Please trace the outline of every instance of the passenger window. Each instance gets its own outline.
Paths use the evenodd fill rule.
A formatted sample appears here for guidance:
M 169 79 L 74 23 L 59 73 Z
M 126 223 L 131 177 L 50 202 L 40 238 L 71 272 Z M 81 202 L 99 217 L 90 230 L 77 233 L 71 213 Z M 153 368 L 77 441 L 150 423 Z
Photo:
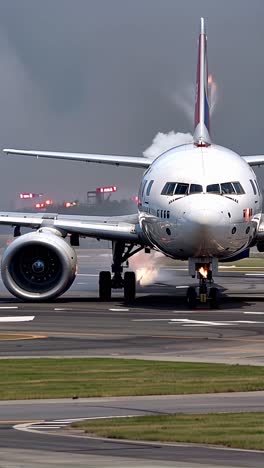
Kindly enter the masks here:
M 151 180 L 148 185 L 146 192 L 146 196 L 149 196 L 150 194 L 151 189 L 154 182 L 154 180 Z
M 174 194 L 182 195 L 187 194 L 189 186 L 188 184 L 180 183 L 178 183 L 176 188 Z
M 190 189 L 189 193 L 192 194 L 197 193 L 201 193 L 203 192 L 203 188 L 202 185 L 196 184 L 192 184 L 190 185 Z
M 157 211 L 157 217 L 159 217 L 159 208 Z
M 163 210 L 161 210 L 160 213 L 161 219 L 163 216 Z
M 208 185 L 206 191 L 209 193 L 216 193 L 220 194 L 220 188 L 219 184 L 210 184 L 212 185 Z
M 176 184 L 176 182 L 167 182 L 164 187 L 161 193 L 161 195 L 169 195 L 167 196 L 173 195 Z
M 257 193 L 255 186 L 253 182 L 254 181 L 250 179 L 250 181 L 253 191 L 254 195 L 258 194 Z
M 229 183 L 222 183 L 221 186 L 221 193 L 224 194 L 235 194 L 235 190 L 231 182 L 227 182 Z
M 168 209 L 167 214 L 167 219 L 171 218 L 170 217 L 170 211 Z
M 236 192 L 238 195 L 242 194 L 246 193 L 245 192 L 241 184 L 239 183 L 241 182 L 234 182 L 232 183 L 234 187 Z

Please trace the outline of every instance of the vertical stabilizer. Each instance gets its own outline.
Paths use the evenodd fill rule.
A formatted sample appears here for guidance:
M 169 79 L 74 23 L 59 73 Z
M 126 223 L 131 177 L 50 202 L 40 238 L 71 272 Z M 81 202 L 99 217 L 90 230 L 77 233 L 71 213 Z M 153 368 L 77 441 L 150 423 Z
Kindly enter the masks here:
M 204 18 L 201 18 L 201 28 L 199 37 L 198 48 L 197 78 L 196 83 L 195 112 L 194 136 L 193 136 L 195 145 L 206 146 L 211 144 L 210 131 L 210 115 L 208 91 L 208 81 L 207 58 L 207 37 L 206 35 Z

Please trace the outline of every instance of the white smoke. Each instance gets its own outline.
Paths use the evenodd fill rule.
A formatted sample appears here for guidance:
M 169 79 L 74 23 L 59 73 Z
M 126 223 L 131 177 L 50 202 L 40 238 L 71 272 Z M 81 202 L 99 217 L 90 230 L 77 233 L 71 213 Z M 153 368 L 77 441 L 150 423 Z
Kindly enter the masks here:
M 155 159 L 161 154 L 167 150 L 176 146 L 183 144 L 191 143 L 194 139 L 190 133 L 184 133 L 171 131 L 167 133 L 158 132 L 154 138 L 151 145 L 143 152 L 144 156 L 150 159 Z
M 146 286 L 154 283 L 158 279 L 160 265 L 165 256 L 161 253 L 153 250 L 147 255 L 143 250 L 134 255 L 130 260 L 130 266 L 135 273 L 137 282 L 142 286 Z
M 182 111 L 183 111 L 186 116 L 191 124 L 193 124 L 194 118 L 195 89 L 193 85 L 186 84 L 178 91 L 170 94 L 170 98 L 175 105 Z M 215 79 L 212 74 L 209 74 L 208 79 L 208 92 L 210 112 L 210 116 L 212 116 L 215 110 L 217 102 L 219 97 L 218 86 Z

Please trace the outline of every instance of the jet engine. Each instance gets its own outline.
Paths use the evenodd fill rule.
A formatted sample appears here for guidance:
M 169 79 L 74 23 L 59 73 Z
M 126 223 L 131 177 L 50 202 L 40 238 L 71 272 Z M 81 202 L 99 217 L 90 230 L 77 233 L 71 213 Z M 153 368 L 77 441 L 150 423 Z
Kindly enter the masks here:
M 14 240 L 6 249 L 2 257 L 1 270 L 2 278 L 5 286 L 11 293 L 21 299 L 28 301 L 37 301 L 39 302 L 57 297 L 68 290 L 75 278 L 76 274 L 77 258 L 74 249 L 62 238 L 61 233 L 43 228 L 38 231 L 22 235 Z

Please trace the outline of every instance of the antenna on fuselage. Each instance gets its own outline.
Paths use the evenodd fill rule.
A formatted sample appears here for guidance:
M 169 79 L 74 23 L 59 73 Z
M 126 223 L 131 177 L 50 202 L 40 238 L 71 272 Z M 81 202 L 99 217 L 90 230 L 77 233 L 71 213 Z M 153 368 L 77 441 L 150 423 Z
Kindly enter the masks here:
M 207 38 L 205 28 L 205 23 L 204 18 L 201 18 L 201 24 L 198 45 L 198 51 L 197 74 L 196 82 L 195 103 L 195 111 L 194 132 L 193 139 L 196 146 L 208 146 L 211 144 L 210 131 L 210 110 L 209 106 L 208 83 L 207 51 Z

